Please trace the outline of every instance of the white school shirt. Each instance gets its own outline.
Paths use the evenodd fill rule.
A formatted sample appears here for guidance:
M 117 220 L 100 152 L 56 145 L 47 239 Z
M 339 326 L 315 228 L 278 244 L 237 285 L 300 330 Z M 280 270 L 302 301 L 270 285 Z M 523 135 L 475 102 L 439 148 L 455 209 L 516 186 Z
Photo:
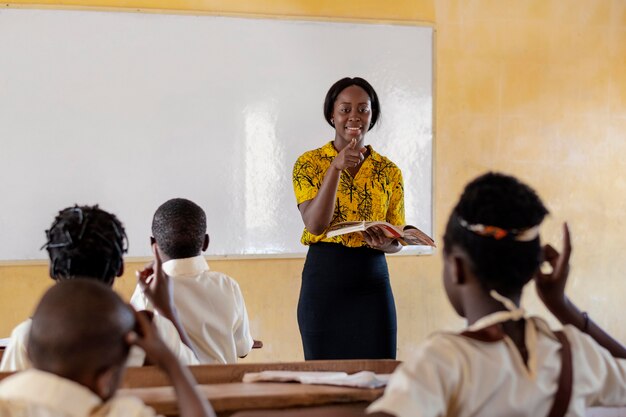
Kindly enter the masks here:
M 8 372 L 19 371 L 31 368 L 31 364 L 26 350 L 31 326 L 33 320 L 29 318 L 15 327 L 11 334 L 9 342 L 2 357 L 0 364 L 0 372 Z M 199 362 L 194 353 L 181 340 L 177 330 L 173 324 L 167 319 L 161 316 L 154 315 L 153 322 L 159 335 L 168 347 L 183 365 L 197 365 Z M 126 365 L 130 367 L 136 367 L 143 366 L 145 359 L 145 352 L 137 346 L 132 346 L 128 358 Z
M 398 417 L 473 416 L 546 416 L 552 406 L 561 370 L 561 344 L 543 320 L 534 317 L 526 319 L 525 330 L 525 341 L 529 356 L 527 369 L 514 343 L 506 336 L 499 342 L 482 342 L 458 334 L 438 333 L 430 337 L 419 347 L 410 360 L 400 365 L 393 374 L 383 396 L 367 408 L 368 412 L 384 412 Z M 573 385 L 572 396 L 566 416 L 585 417 L 587 407 L 599 405 L 610 406 L 626 406 L 626 360 L 615 358 L 590 337 L 571 326 L 564 326 L 563 330 L 572 348 Z
M 250 333 L 248 316 L 240 287 L 236 281 L 223 273 L 211 271 L 203 255 L 190 258 L 174 259 L 163 263 L 163 271 L 172 279 L 174 302 L 181 322 L 197 351 L 200 363 L 236 363 L 238 357 L 246 356 L 250 351 L 254 342 Z M 152 309 L 152 306 L 138 284 L 131 299 L 131 304 L 138 309 Z
M 115 396 L 104 403 L 97 395 L 85 387 L 77 383 L 50 373 L 34 369 L 29 369 L 6 378 L 0 382 L 0 416 L 23 417 L 154 417 L 156 412 L 135 397 Z

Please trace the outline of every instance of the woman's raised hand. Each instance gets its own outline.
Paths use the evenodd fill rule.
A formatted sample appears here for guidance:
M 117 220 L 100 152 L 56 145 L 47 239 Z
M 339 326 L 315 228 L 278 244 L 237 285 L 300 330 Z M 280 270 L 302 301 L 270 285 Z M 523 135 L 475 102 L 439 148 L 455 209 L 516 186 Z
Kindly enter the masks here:
M 359 149 L 357 147 L 357 141 L 354 137 L 351 142 L 347 146 L 342 149 L 334 159 L 331 165 L 339 171 L 350 168 L 354 168 L 358 166 L 364 159 L 364 153 L 367 152 L 367 148 L 364 147 Z

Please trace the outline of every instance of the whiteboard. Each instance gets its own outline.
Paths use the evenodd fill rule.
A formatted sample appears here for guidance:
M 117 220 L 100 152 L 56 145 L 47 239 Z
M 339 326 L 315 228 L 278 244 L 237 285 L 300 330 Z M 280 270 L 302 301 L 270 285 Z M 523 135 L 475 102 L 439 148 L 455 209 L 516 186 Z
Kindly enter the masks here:
M 158 206 L 171 197 L 188 197 L 206 210 L 211 243 L 207 254 L 217 256 L 288 256 L 307 252 L 299 242 L 303 226 L 296 204 L 290 175 L 297 156 L 333 140 L 334 132 L 322 117 L 322 104 L 329 86 L 344 76 L 362 76 L 372 83 L 380 97 L 383 112 L 380 122 L 367 136 L 365 141 L 402 168 L 405 182 L 407 221 L 432 234 L 433 30 L 429 27 L 177 15 L 58 10 L 0 9 L 0 219 L 0 260 L 45 259 L 44 233 L 59 209 L 75 204 L 96 204 L 118 215 L 124 224 L 130 240 L 130 256 L 148 256 L 151 217 Z

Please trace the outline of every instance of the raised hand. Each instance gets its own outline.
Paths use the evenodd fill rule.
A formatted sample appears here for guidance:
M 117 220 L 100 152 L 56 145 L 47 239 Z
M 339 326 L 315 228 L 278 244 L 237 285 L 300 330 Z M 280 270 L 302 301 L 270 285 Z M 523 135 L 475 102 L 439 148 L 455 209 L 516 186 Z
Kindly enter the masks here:
M 538 295 L 548 309 L 552 311 L 556 308 L 562 307 L 566 301 L 565 288 L 569 273 L 569 262 L 572 250 L 570 235 L 569 229 L 567 223 L 563 223 L 563 249 L 561 255 L 555 248 L 548 244 L 544 246 L 543 251 L 544 260 L 549 263 L 552 269 L 550 273 L 545 273 L 540 270 L 537 271 L 534 278 Z
M 136 272 L 138 282 L 144 293 L 158 311 L 165 316 L 169 317 L 174 306 L 172 284 L 169 276 L 163 271 L 161 258 L 155 244 L 152 245 L 155 260 L 146 265 L 143 270 Z
M 347 146 L 342 149 L 334 159 L 331 165 L 334 168 L 339 171 L 350 168 L 354 168 L 358 166 L 364 159 L 364 155 L 367 151 L 367 148 L 357 148 L 357 141 L 354 137 L 351 142 Z
M 173 354 L 158 335 L 156 329 L 146 316 L 140 313 L 135 312 L 136 324 L 135 330 L 130 332 L 126 335 L 126 341 L 131 345 L 136 345 L 142 348 L 145 352 L 149 361 L 163 370 L 168 376 L 175 390 L 181 417 L 215 417 L 215 413 L 211 406 L 205 398 L 199 395 L 195 388 L 196 382 L 188 368 L 182 366 Z
M 173 354 L 159 336 L 154 326 L 148 317 L 144 312 L 138 312 L 133 310 L 135 315 L 136 323 L 135 330 L 126 335 L 126 341 L 131 345 L 137 345 L 145 351 L 148 361 L 158 366 L 163 367 L 167 361 L 176 360 Z

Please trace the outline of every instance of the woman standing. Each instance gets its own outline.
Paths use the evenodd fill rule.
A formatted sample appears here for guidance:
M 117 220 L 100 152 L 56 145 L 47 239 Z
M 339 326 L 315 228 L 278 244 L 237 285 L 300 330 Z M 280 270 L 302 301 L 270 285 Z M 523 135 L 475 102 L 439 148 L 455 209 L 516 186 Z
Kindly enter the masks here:
M 293 183 L 298 205 L 305 227 L 301 241 L 309 247 L 302 277 L 302 284 L 298 307 L 298 320 L 306 359 L 360 359 L 395 358 L 397 329 L 395 306 L 390 284 L 385 254 L 399 251 L 401 247 L 397 241 L 385 237 L 381 230 L 374 228 L 369 231 L 327 238 L 324 232 L 333 224 L 344 221 L 373 221 L 382 220 L 398 225 L 405 224 L 402 172 L 394 163 L 364 144 L 366 133 L 374 126 L 380 115 L 380 106 L 376 92 L 366 80 L 356 77 L 341 79 L 334 84 L 327 93 L 324 105 L 324 117 L 335 130 L 334 140 L 319 148 L 305 153 L 296 160 L 293 173 Z

